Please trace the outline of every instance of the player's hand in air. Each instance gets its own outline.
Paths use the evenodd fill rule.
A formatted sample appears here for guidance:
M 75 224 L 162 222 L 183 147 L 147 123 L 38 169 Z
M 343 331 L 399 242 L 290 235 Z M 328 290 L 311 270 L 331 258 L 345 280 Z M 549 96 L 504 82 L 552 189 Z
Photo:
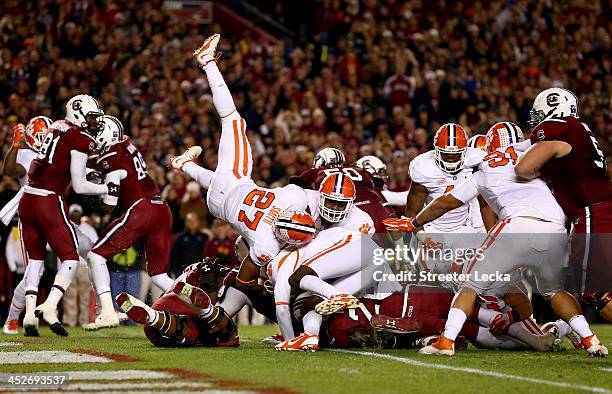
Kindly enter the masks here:
M 13 126 L 12 131 L 13 129 L 13 142 L 12 146 L 17 149 L 21 149 L 21 148 L 25 147 L 25 135 L 26 127 L 22 123 L 18 123 Z
M 410 218 L 402 217 L 400 218 L 387 218 L 383 220 L 383 222 L 387 229 L 389 231 L 412 232 L 416 230 L 416 228 L 420 227 L 416 221 L 416 218 Z

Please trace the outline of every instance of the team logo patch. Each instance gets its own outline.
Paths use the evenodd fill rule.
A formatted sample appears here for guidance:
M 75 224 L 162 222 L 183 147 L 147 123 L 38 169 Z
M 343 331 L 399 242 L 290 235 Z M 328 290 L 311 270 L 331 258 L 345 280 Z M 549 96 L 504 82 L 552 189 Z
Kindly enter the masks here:
M 90 146 L 88 147 L 90 151 L 93 151 L 95 148 L 95 144 L 96 143 L 92 142 L 88 145 Z
M 363 223 L 359 229 L 360 232 L 366 234 L 370 232 L 371 227 L 368 223 Z
M 105 169 L 109 169 L 109 164 L 105 161 L 103 162 L 102 163 L 102 167 Z
M 72 109 L 76 111 L 80 111 L 82 107 L 82 100 L 75 100 L 72 104 Z
M 539 130 L 537 133 L 537 139 L 539 140 L 543 140 L 545 139 L 545 135 L 543 130 Z

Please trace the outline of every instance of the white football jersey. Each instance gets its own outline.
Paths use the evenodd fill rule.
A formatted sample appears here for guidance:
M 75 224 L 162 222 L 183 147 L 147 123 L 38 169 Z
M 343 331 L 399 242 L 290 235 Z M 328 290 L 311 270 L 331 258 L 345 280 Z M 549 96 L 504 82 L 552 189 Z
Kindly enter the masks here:
M 18 179 L 22 187 L 28 184 L 28 174 L 31 163 L 38 153 L 28 148 L 19 149 L 17 153 L 16 162 L 21 165 L 25 168 L 26 174 Z
M 454 175 L 450 175 L 441 170 L 436 164 L 433 150 L 422 154 L 413 159 L 410 164 L 410 174 L 412 181 L 422 185 L 428 189 L 428 195 L 425 201 L 426 205 L 430 203 L 433 199 L 450 191 L 466 179 L 472 176 L 474 166 L 481 161 L 485 153 L 479 149 L 468 148 L 465 161 L 464 168 L 458 173 Z M 437 231 L 444 232 L 451 232 L 467 224 L 469 216 L 469 206 L 466 204 L 445 214 L 429 224 Z
M 451 194 L 461 201 L 466 202 L 471 200 L 480 194 L 501 220 L 508 218 L 524 216 L 531 216 L 562 224 L 565 224 L 565 215 L 545 182 L 538 178 L 528 181 L 519 179 L 515 174 L 516 152 L 512 155 L 506 150 L 501 151 L 495 156 L 487 155 L 480 166 L 480 170 L 452 190 Z
M 277 255 L 283 246 L 275 236 L 273 230 L 273 224 L 280 213 L 285 210 L 305 210 L 308 206 L 308 197 L 303 188 L 293 185 L 270 189 L 258 187 L 253 183 L 249 182 L 235 186 L 229 191 L 224 204 L 225 217 L 238 233 L 244 237 L 250 247 L 250 257 L 257 264 L 264 265 Z

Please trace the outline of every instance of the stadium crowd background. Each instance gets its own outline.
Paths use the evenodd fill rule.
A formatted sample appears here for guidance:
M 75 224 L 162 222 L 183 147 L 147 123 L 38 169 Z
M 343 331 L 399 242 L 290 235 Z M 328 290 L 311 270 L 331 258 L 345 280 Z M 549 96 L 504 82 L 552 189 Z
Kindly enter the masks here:
M 294 33 L 292 40 L 264 40 L 252 34 L 230 35 L 221 24 L 200 25 L 179 17 L 162 7 L 162 1 L 56 0 L 39 1 L 5 0 L 0 7 L 0 142 L 2 157 L 10 147 L 12 125 L 39 114 L 62 119 L 66 101 L 73 95 L 86 92 L 99 99 L 106 113 L 119 118 L 145 158 L 149 173 L 154 176 L 173 210 L 177 235 L 187 227 L 201 228 L 212 238 L 213 222 L 201 197 L 199 186 L 165 167 L 169 157 L 195 144 L 203 146 L 203 165 L 215 169 L 220 128 L 204 73 L 198 69 L 190 54 L 210 32 L 222 32 L 220 67 L 241 114 L 246 119 L 255 159 L 253 175 L 257 182 L 272 187 L 310 167 L 315 152 L 328 145 L 342 149 L 350 162 L 366 154 L 375 154 L 387 162 L 391 190 L 409 189 L 408 165 L 413 157 L 431 148 L 434 131 L 444 122 L 458 122 L 473 134 L 484 133 L 496 121 L 511 120 L 528 132 L 526 123 L 533 98 L 541 89 L 559 85 L 573 90 L 579 98 L 581 118 L 589 124 L 608 152 L 612 145 L 612 11 L 606 1 L 460 1 L 328 0 L 307 2 L 263 1 L 259 10 Z M 95 227 L 101 227 L 109 219 L 96 217 L 97 203 L 90 199 L 73 196 L 70 201 L 81 204 Z M 7 201 L 18 189 L 17 182 L 5 176 L 0 185 L 0 202 Z M 219 248 L 231 256 L 232 233 L 227 227 Z M 196 224 L 183 224 L 189 213 L 196 217 Z

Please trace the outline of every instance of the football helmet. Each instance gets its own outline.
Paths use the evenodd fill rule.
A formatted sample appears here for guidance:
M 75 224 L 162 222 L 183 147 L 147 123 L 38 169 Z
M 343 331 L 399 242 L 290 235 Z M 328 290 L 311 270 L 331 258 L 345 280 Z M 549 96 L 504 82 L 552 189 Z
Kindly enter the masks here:
M 467 135 L 462 126 L 454 123 L 448 123 L 441 126 L 437 131 L 434 137 L 434 150 L 436 165 L 445 172 L 451 174 L 456 174 L 462 169 L 467 149 Z
M 319 207 L 321 216 L 329 222 L 334 223 L 340 222 L 348 216 L 353 206 L 356 195 L 356 189 L 352 180 L 343 173 L 337 172 L 326 176 L 322 182 L 319 189 L 320 194 Z
M 25 141 L 28 147 L 37 152 L 39 151 L 47 133 L 48 129 L 53 122 L 51 119 L 45 116 L 37 116 L 31 119 L 30 119 L 26 127 L 25 136 Z
M 307 243 L 315 237 L 316 229 L 315 221 L 309 213 L 303 210 L 285 210 L 279 214 L 273 225 L 275 236 L 282 242 L 292 245 L 301 245 Z
M 468 141 L 468 146 L 473 148 L 480 149 L 484 151 L 486 151 L 486 136 L 481 134 L 477 135 L 475 135 L 471 137 Z
M 538 124 L 543 121 L 550 118 L 560 118 L 568 116 L 572 116 L 578 119 L 578 106 L 576 96 L 569 90 L 561 88 L 549 88 L 539 93 L 535 99 L 530 114 L 530 119 L 528 122 L 530 128 L 534 128 Z
M 355 166 L 363 169 L 373 175 L 374 177 L 379 178 L 386 182 L 389 177 L 387 174 L 387 168 L 385 163 L 380 159 L 378 157 L 369 155 L 370 156 L 364 156 L 356 161 Z
M 342 151 L 338 149 L 329 147 L 323 149 L 316 154 L 313 161 L 313 168 L 318 168 L 324 166 L 340 166 L 344 165 L 345 161 L 345 157 Z
M 500 149 L 504 149 L 513 144 L 524 141 L 524 136 L 522 130 L 515 124 L 511 122 L 498 122 L 489 129 L 486 136 L 486 149 L 489 153 Z
M 123 140 L 124 129 L 122 123 L 115 117 L 107 115 L 103 115 L 102 120 L 103 128 L 101 132 L 97 134 L 95 138 L 98 150 L 102 151 L 106 148 L 115 145 Z
M 104 128 L 104 124 L 101 118 L 104 114 L 103 110 L 100 107 L 97 100 L 90 96 L 81 94 L 71 98 L 66 105 L 66 120 L 86 130 L 95 137 Z

